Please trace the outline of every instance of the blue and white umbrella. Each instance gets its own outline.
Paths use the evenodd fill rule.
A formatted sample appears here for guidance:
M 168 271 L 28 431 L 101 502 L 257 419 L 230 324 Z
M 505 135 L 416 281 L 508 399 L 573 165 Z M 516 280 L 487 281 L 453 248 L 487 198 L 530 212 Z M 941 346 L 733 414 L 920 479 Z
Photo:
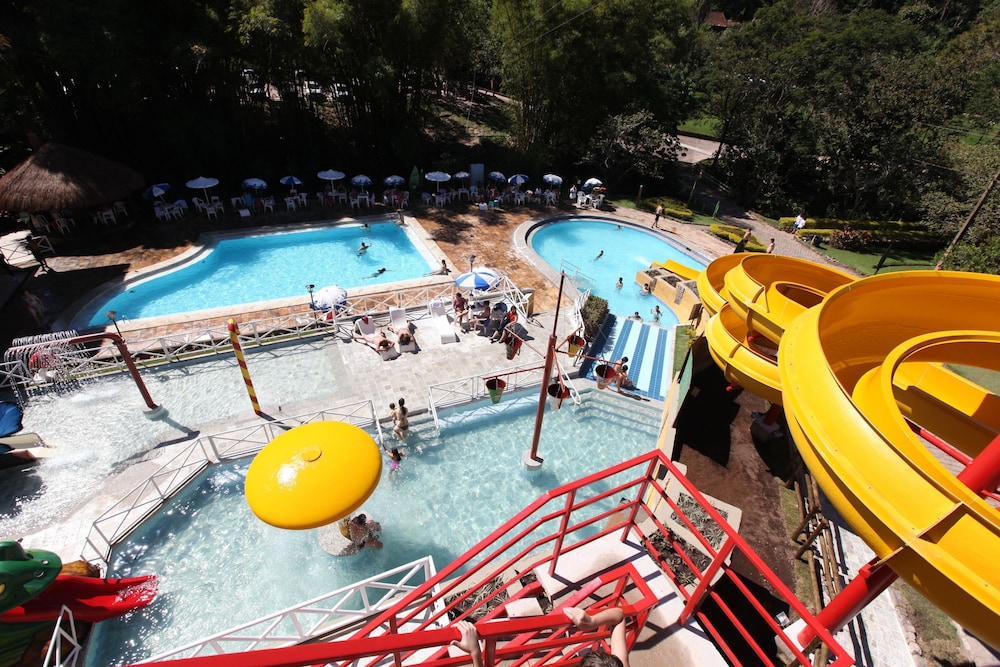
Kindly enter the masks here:
M 440 171 L 431 171 L 424 175 L 425 179 L 434 182 L 446 182 L 451 180 L 452 176 L 446 172 Z
M 461 290 L 466 290 L 485 291 L 491 289 L 500 281 L 501 277 L 498 273 L 491 269 L 483 267 L 476 267 L 470 272 L 462 274 L 455 280 L 456 287 Z
M 313 295 L 313 303 L 316 309 L 324 311 L 334 310 L 338 311 L 346 309 L 347 305 L 347 293 L 345 289 L 335 285 L 331 285 L 317 290 Z
M 152 185 L 143 192 L 143 196 L 147 199 L 151 200 L 155 197 L 159 197 L 162 200 L 163 195 L 170 191 L 171 187 L 168 183 L 161 183 Z
M 603 186 L 603 183 L 600 179 L 592 177 L 585 181 L 583 185 L 583 189 L 588 190 L 597 187 Z
M 542 178 L 543 182 L 550 185 L 557 186 L 561 186 L 563 182 L 563 178 L 555 174 L 545 174 Z
M 501 172 L 497 171 L 493 171 L 488 174 L 488 179 L 492 181 L 506 182 L 506 176 Z
M 453 175 L 454 178 L 460 179 L 464 179 L 470 177 L 470 173 L 466 171 L 459 171 L 454 174 Z
M 248 190 L 263 190 L 268 187 L 267 183 L 263 180 L 259 178 L 246 178 L 242 183 L 243 187 Z
M 303 184 L 303 181 L 293 175 L 287 175 L 278 180 L 281 184 L 289 186 L 295 186 Z
M 525 183 L 529 180 L 528 176 L 524 174 L 515 174 L 508 179 L 508 183 L 518 186 Z
M 317 172 L 317 177 L 321 179 L 326 180 L 333 182 L 345 178 L 345 174 L 339 171 L 331 169 Z
M 402 176 L 398 175 L 390 175 L 383 180 L 384 184 L 388 187 L 397 188 L 403 185 L 406 181 Z
M 363 174 L 359 174 L 352 177 L 350 181 L 353 186 L 363 188 L 371 186 L 373 182 L 371 178 Z

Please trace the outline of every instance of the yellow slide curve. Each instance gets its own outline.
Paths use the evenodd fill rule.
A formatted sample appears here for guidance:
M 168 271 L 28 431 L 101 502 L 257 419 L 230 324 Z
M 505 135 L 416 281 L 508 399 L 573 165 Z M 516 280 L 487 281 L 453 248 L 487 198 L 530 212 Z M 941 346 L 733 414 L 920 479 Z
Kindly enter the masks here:
M 783 406 L 796 447 L 824 492 L 849 524 L 897 574 L 963 626 L 1000 649 L 1000 513 L 943 466 L 907 424 L 907 419 L 974 458 L 1000 433 L 1000 397 L 944 368 L 949 363 L 1000 370 L 1000 277 L 956 272 L 901 272 L 860 279 L 803 260 L 759 255 L 729 255 L 713 262 L 697 280 L 704 305 L 713 315 L 705 330 L 712 356 L 731 380 Z

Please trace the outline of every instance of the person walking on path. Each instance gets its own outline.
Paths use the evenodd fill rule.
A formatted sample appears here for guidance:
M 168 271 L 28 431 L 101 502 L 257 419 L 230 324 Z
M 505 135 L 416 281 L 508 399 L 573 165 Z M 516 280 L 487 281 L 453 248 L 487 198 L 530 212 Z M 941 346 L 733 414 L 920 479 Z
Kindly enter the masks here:
M 737 244 L 734 250 L 734 254 L 745 252 L 747 243 L 749 242 L 752 237 L 752 230 L 748 228 L 741 239 Z
M 663 205 L 658 205 L 655 210 L 654 221 L 652 227 L 654 229 L 659 229 L 658 224 L 659 220 L 663 213 Z
M 773 254 L 775 249 L 775 239 L 771 237 L 769 245 L 767 247 L 766 252 L 769 254 Z

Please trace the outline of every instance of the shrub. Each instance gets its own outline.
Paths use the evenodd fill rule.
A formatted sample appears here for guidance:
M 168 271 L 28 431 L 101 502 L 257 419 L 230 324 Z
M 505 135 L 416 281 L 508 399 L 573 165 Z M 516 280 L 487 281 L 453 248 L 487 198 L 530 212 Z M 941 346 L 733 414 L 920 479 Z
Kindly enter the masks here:
M 708 228 L 712 234 L 735 245 L 742 239 L 745 229 L 728 225 L 713 224 Z M 746 245 L 745 250 L 749 252 L 764 252 L 766 248 L 755 236 L 751 236 L 750 240 Z
M 588 340 L 593 341 L 599 332 L 609 312 L 609 305 L 607 300 L 591 294 L 588 298 L 584 305 L 581 313 L 584 325 L 584 337 Z
M 834 231 L 829 238 L 829 245 L 834 248 L 853 251 L 863 251 L 874 242 L 874 235 L 869 230 L 858 230 L 850 227 L 846 227 L 841 231 Z
M 692 221 L 694 214 L 685 203 L 673 198 L 667 197 L 654 197 L 643 200 L 640 206 L 643 210 L 653 213 L 658 206 L 663 206 L 665 216 L 685 221 Z

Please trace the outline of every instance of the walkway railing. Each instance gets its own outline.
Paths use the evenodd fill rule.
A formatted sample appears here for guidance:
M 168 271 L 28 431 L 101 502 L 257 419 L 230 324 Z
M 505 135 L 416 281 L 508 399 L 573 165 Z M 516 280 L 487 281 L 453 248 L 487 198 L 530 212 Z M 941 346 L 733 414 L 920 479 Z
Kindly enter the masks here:
M 82 644 L 78 635 L 72 610 L 63 604 L 57 619 L 42 663 L 43 667 L 75 667 L 81 654 Z
M 377 322 L 389 323 L 388 312 L 389 306 L 407 309 L 410 319 L 423 319 L 427 314 L 427 306 L 434 298 L 450 304 L 454 287 L 450 281 L 428 285 L 348 298 L 348 314 L 328 320 L 323 312 L 309 311 L 258 318 L 240 324 L 240 342 L 244 349 L 316 336 L 335 335 L 345 339 L 353 336 L 354 319 L 362 314 L 373 314 Z M 124 362 L 114 345 L 106 342 L 101 345 L 73 348 L 52 346 L 53 362 L 48 373 L 38 373 L 25 360 L 0 362 L 0 388 L 18 388 L 126 370 Z M 195 329 L 147 337 L 144 330 L 124 331 L 123 335 L 134 360 L 142 366 L 146 366 L 185 360 L 205 355 L 229 353 L 232 349 L 226 324 L 210 325 L 198 322 Z
M 504 378 L 506 385 L 503 391 L 514 391 L 533 386 L 538 386 L 541 381 L 540 372 L 544 367 L 537 364 L 513 367 L 497 373 L 467 377 L 428 386 L 428 405 L 436 428 L 440 428 L 438 409 L 452 407 L 484 399 L 490 395 L 485 380 L 495 377 Z
M 325 594 L 300 604 L 150 658 L 146 662 L 200 656 L 223 655 L 295 645 L 341 633 L 391 607 L 402 597 L 432 578 L 436 572 L 432 558 L 428 556 Z
M 375 431 L 377 442 L 383 442 L 383 435 L 373 402 L 369 400 L 335 408 L 267 421 L 233 430 L 214 434 L 195 440 L 161 465 L 158 469 L 130 491 L 94 521 L 83 548 L 82 558 L 108 566 L 112 550 L 146 519 L 153 514 L 211 464 L 241 458 L 257 453 L 276 436 L 301 424 L 318 421 L 342 421 Z
M 664 622 L 686 626 L 693 616 L 731 664 L 812 664 L 807 652 L 827 650 L 830 664 L 839 667 L 853 664 L 853 659 L 669 459 L 659 449 L 545 493 L 472 548 L 351 635 L 351 639 L 284 648 L 253 655 L 252 665 L 292 667 L 363 659 L 363 664 L 419 664 L 442 667 L 466 663 L 468 658 L 448 658 L 447 644 L 458 637 L 455 628 L 439 629 L 458 620 L 477 619 L 479 632 L 488 641 L 483 663 L 488 667 L 503 659 L 515 664 L 566 665 L 578 662 L 577 649 L 594 643 L 595 636 L 572 635 L 557 605 L 580 605 L 592 609 L 625 604 L 627 614 L 635 614 L 640 629 L 648 608 L 627 605 L 638 594 L 646 600 L 645 580 L 635 570 L 644 550 L 671 580 L 685 605 Z M 817 633 L 816 643 L 803 652 L 782 629 L 769 610 L 728 563 L 734 554 L 765 580 L 775 603 L 784 605 Z M 538 595 L 545 575 L 566 587 L 551 598 L 557 609 L 550 615 L 502 620 L 506 600 Z M 577 551 L 576 567 L 591 560 L 584 549 L 598 540 L 620 541 L 626 554 L 617 566 L 603 561 L 574 581 L 566 580 L 567 572 L 557 571 L 560 562 Z M 700 547 L 695 548 L 675 534 L 661 517 L 668 517 L 685 527 Z M 665 488 L 668 476 L 694 503 L 674 501 Z M 198 658 L 169 664 L 218 665 L 235 663 Z M 514 635 L 502 648 L 495 639 Z M 536 575 L 535 583 L 524 583 L 528 572 Z M 610 592 L 601 570 L 614 581 Z

